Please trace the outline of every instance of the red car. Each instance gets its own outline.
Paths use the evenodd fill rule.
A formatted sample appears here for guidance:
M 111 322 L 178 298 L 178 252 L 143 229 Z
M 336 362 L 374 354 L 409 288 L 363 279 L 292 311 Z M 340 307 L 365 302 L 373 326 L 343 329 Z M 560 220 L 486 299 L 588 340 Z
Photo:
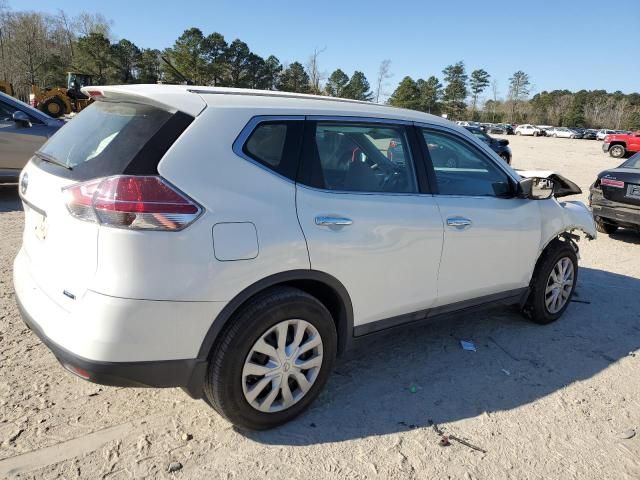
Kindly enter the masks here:
M 604 152 L 608 152 L 613 158 L 621 158 L 625 156 L 629 153 L 633 153 L 640 152 L 640 130 L 630 134 L 610 134 L 605 137 L 602 148 Z

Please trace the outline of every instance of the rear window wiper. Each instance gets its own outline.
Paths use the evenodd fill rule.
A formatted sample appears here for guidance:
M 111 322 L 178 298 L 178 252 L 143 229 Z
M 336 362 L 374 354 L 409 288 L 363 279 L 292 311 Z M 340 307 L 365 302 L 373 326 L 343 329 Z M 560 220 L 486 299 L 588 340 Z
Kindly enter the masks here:
M 62 167 L 69 170 L 73 170 L 71 169 L 73 168 L 59 161 L 53 157 L 49 155 L 39 151 L 35 151 L 35 156 L 49 163 L 51 163 Z

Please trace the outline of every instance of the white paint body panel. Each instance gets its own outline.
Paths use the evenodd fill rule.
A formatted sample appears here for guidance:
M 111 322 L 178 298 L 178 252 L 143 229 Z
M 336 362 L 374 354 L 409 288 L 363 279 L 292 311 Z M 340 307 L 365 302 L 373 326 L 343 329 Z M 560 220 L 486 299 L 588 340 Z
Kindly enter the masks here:
M 299 187 L 297 196 L 299 217 L 308 243 L 312 268 L 329 273 L 343 283 L 350 295 L 353 305 L 355 326 L 382 319 L 429 308 L 434 304 L 437 294 L 437 275 L 442 245 L 442 221 L 434 198 L 429 195 L 387 195 L 338 193 Z M 315 216 L 329 216 L 346 217 L 353 221 L 352 225 L 331 227 L 315 225 Z
M 486 197 L 471 197 L 438 195 L 436 199 L 445 224 L 444 229 L 444 244 L 438 284 L 438 296 L 437 307 L 469 299 L 524 287 L 528 285 L 537 257 L 540 242 L 541 228 L 540 211 L 537 202 L 529 200 Z M 471 221 L 471 225 L 463 229 L 446 225 L 447 218 L 461 217 Z
M 254 224 L 249 222 L 238 222 L 234 223 L 219 223 L 213 226 L 213 239 L 214 253 L 217 260 L 224 261 L 251 260 L 257 257 L 259 253 L 259 248 L 256 228 Z
M 36 282 L 31 272 L 40 270 L 39 265 L 33 265 L 22 248 L 14 263 L 14 285 L 24 307 L 46 336 L 67 350 L 88 360 L 110 362 L 126 362 L 189 359 L 196 357 L 203 338 L 216 315 L 223 309 L 225 302 L 173 302 L 136 300 L 106 296 L 89 291 L 76 299 L 73 308 L 68 310 L 45 293 Z

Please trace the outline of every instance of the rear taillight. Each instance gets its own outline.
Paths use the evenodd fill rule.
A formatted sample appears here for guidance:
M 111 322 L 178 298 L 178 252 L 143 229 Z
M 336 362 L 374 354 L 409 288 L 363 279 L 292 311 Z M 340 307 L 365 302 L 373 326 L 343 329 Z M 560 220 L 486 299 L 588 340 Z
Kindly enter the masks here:
M 607 135 L 605 135 L 604 140 L 605 143 L 609 143 L 609 136 Z
M 201 208 L 191 199 L 171 186 L 159 176 L 111 176 L 73 185 L 63 190 L 68 211 L 75 217 L 87 221 L 96 222 L 103 225 L 123 228 L 151 230 L 181 230 L 194 221 L 201 214 Z

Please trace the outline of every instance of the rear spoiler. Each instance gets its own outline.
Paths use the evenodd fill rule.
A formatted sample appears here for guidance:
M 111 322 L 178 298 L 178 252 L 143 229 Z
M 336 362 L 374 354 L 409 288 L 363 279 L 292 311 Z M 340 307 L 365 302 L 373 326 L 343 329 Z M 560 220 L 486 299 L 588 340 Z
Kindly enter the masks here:
M 552 171 L 534 170 L 516 170 L 517 174 L 524 178 L 538 177 L 539 178 L 548 178 L 554 182 L 554 195 L 556 198 L 583 193 L 579 186 L 565 177 Z
M 81 90 L 84 94 L 97 101 L 131 102 L 151 105 L 171 112 L 180 111 L 195 117 L 199 115 L 206 107 L 207 105 L 200 95 L 191 92 L 182 86 L 172 85 L 140 85 L 92 86 L 83 87 Z

